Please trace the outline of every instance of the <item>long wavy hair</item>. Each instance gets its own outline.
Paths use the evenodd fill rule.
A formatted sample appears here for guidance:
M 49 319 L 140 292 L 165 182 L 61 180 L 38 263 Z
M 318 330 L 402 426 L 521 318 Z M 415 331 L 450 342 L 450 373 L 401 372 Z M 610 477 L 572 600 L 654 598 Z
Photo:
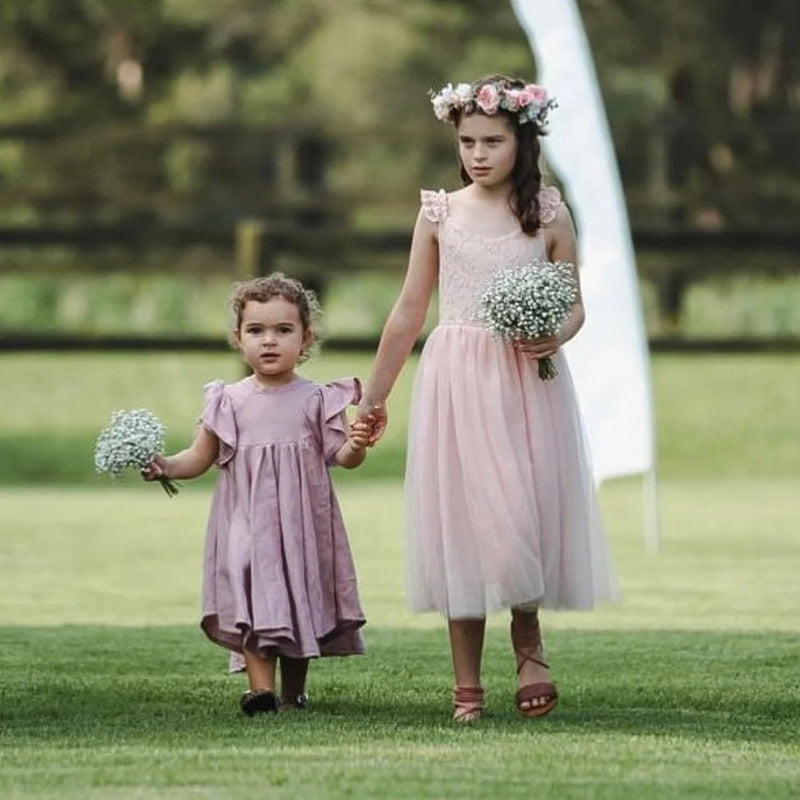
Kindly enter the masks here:
M 540 227 L 538 192 L 541 188 L 542 176 L 539 164 L 540 154 L 539 137 L 545 133 L 535 120 L 520 125 L 518 115 L 499 108 L 494 116 L 503 115 L 508 121 L 517 141 L 517 152 L 516 159 L 511 175 L 511 191 L 509 199 L 510 210 L 517 218 L 523 231 L 528 235 L 534 236 Z M 493 74 L 472 82 L 473 91 L 477 92 L 484 84 L 502 84 L 505 88 L 522 89 L 526 82 L 516 78 L 500 74 Z M 472 182 L 462 162 L 460 172 L 463 184 L 468 185 Z M 457 111 L 452 119 L 457 130 L 464 114 Z M 474 110 L 469 114 L 484 114 L 476 105 Z

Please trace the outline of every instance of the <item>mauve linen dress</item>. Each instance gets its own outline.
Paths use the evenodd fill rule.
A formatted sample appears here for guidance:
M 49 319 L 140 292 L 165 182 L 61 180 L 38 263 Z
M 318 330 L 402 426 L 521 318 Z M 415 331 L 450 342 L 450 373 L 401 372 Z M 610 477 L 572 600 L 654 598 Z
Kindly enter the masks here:
M 497 271 L 547 258 L 546 227 L 567 211 L 556 188 L 549 185 L 539 193 L 541 227 L 535 236 L 526 235 L 511 215 L 495 230 L 457 193 L 422 191 L 422 213 L 438 226 L 439 268 L 439 323 L 427 339 L 417 369 L 412 400 L 405 486 L 407 505 L 407 587 L 409 606 L 414 612 L 437 610 L 451 619 L 479 618 L 503 608 L 534 605 L 547 608 L 590 609 L 596 601 L 616 599 L 617 584 L 593 485 L 580 415 L 567 362 L 560 350 L 553 358 L 559 374 L 552 381 L 539 379 L 536 361 L 493 335 L 481 319 L 480 298 Z
M 359 630 L 365 621 L 358 594 L 356 574 L 347 536 L 328 470 L 347 435 L 346 407 L 360 399 L 360 385 L 356 379 L 345 379 L 322 385 L 297 377 L 281 388 L 262 387 L 252 376 L 230 385 L 218 380 L 207 385 L 201 424 L 219 439 L 218 477 L 212 500 L 205 545 L 201 627 L 211 640 L 232 651 L 250 650 L 297 658 L 364 653 L 364 642 Z

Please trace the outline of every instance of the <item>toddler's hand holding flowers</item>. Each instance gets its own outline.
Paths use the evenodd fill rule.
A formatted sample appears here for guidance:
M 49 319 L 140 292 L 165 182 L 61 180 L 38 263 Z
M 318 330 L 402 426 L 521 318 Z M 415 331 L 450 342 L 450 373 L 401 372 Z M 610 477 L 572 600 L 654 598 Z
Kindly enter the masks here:
M 161 480 L 163 478 L 168 478 L 167 469 L 168 471 L 168 464 L 165 457 L 157 454 L 153 456 L 149 464 L 145 467 L 141 469 L 141 475 L 145 481 Z
M 178 488 L 165 474 L 166 460 L 160 455 L 164 450 L 164 440 L 165 426 L 153 413 L 145 409 L 139 409 L 128 411 L 117 411 L 112 414 L 109 426 L 102 430 L 95 445 L 95 466 L 98 473 L 104 472 L 118 478 L 126 468 L 137 468 L 146 480 L 158 480 L 168 495 L 173 496 L 178 493 Z

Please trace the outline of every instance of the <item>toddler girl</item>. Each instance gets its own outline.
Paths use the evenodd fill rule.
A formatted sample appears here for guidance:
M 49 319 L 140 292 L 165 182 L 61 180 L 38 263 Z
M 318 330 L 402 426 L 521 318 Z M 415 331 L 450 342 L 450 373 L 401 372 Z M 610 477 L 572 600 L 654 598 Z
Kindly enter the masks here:
M 370 430 L 367 420 L 349 425 L 344 409 L 360 400 L 360 384 L 354 377 L 320 385 L 294 374 L 315 340 L 316 299 L 296 281 L 277 273 L 240 284 L 231 299 L 235 317 L 234 342 L 253 374 L 233 384 L 214 381 L 205 387 L 205 402 L 196 436 L 189 448 L 171 456 L 153 458 L 144 479 L 187 479 L 199 476 L 215 463 L 219 469 L 206 535 L 201 627 L 212 641 L 243 656 L 251 689 L 241 697 L 241 709 L 249 715 L 305 705 L 304 687 L 308 658 L 363 653 L 364 645 L 359 629 L 365 622 L 358 595 L 355 570 L 342 519 L 328 471 L 329 466 L 357 467 L 363 462 Z M 276 659 L 281 658 L 281 698 L 275 692 Z

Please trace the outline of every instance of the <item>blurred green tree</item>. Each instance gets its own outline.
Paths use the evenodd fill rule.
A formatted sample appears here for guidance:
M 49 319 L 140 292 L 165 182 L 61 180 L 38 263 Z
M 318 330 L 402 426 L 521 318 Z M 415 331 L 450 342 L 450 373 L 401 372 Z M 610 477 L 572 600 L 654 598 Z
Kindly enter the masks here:
M 450 131 L 431 123 L 426 92 L 446 81 L 467 80 L 493 70 L 533 75 L 532 57 L 509 4 L 488 0 L 348 0 L 270 0 L 0 0 L 0 218 L 9 221 L 203 218 L 225 224 L 243 215 L 273 213 L 276 205 L 306 204 L 330 190 L 356 225 L 384 225 L 408 211 L 420 183 L 453 185 L 455 174 Z M 662 5 L 649 0 L 579 0 L 606 96 L 634 220 L 650 221 L 678 202 L 689 207 L 688 223 L 735 225 L 747 222 L 790 223 L 800 203 L 800 59 L 800 4 L 793 0 L 678 0 Z M 675 107 L 676 78 L 689 75 L 692 106 Z M 308 136 L 296 150 L 286 142 Z M 287 173 L 300 185 L 287 191 Z M 688 144 L 693 134 L 702 130 L 702 140 Z M 186 126 L 204 126 L 204 135 Z

